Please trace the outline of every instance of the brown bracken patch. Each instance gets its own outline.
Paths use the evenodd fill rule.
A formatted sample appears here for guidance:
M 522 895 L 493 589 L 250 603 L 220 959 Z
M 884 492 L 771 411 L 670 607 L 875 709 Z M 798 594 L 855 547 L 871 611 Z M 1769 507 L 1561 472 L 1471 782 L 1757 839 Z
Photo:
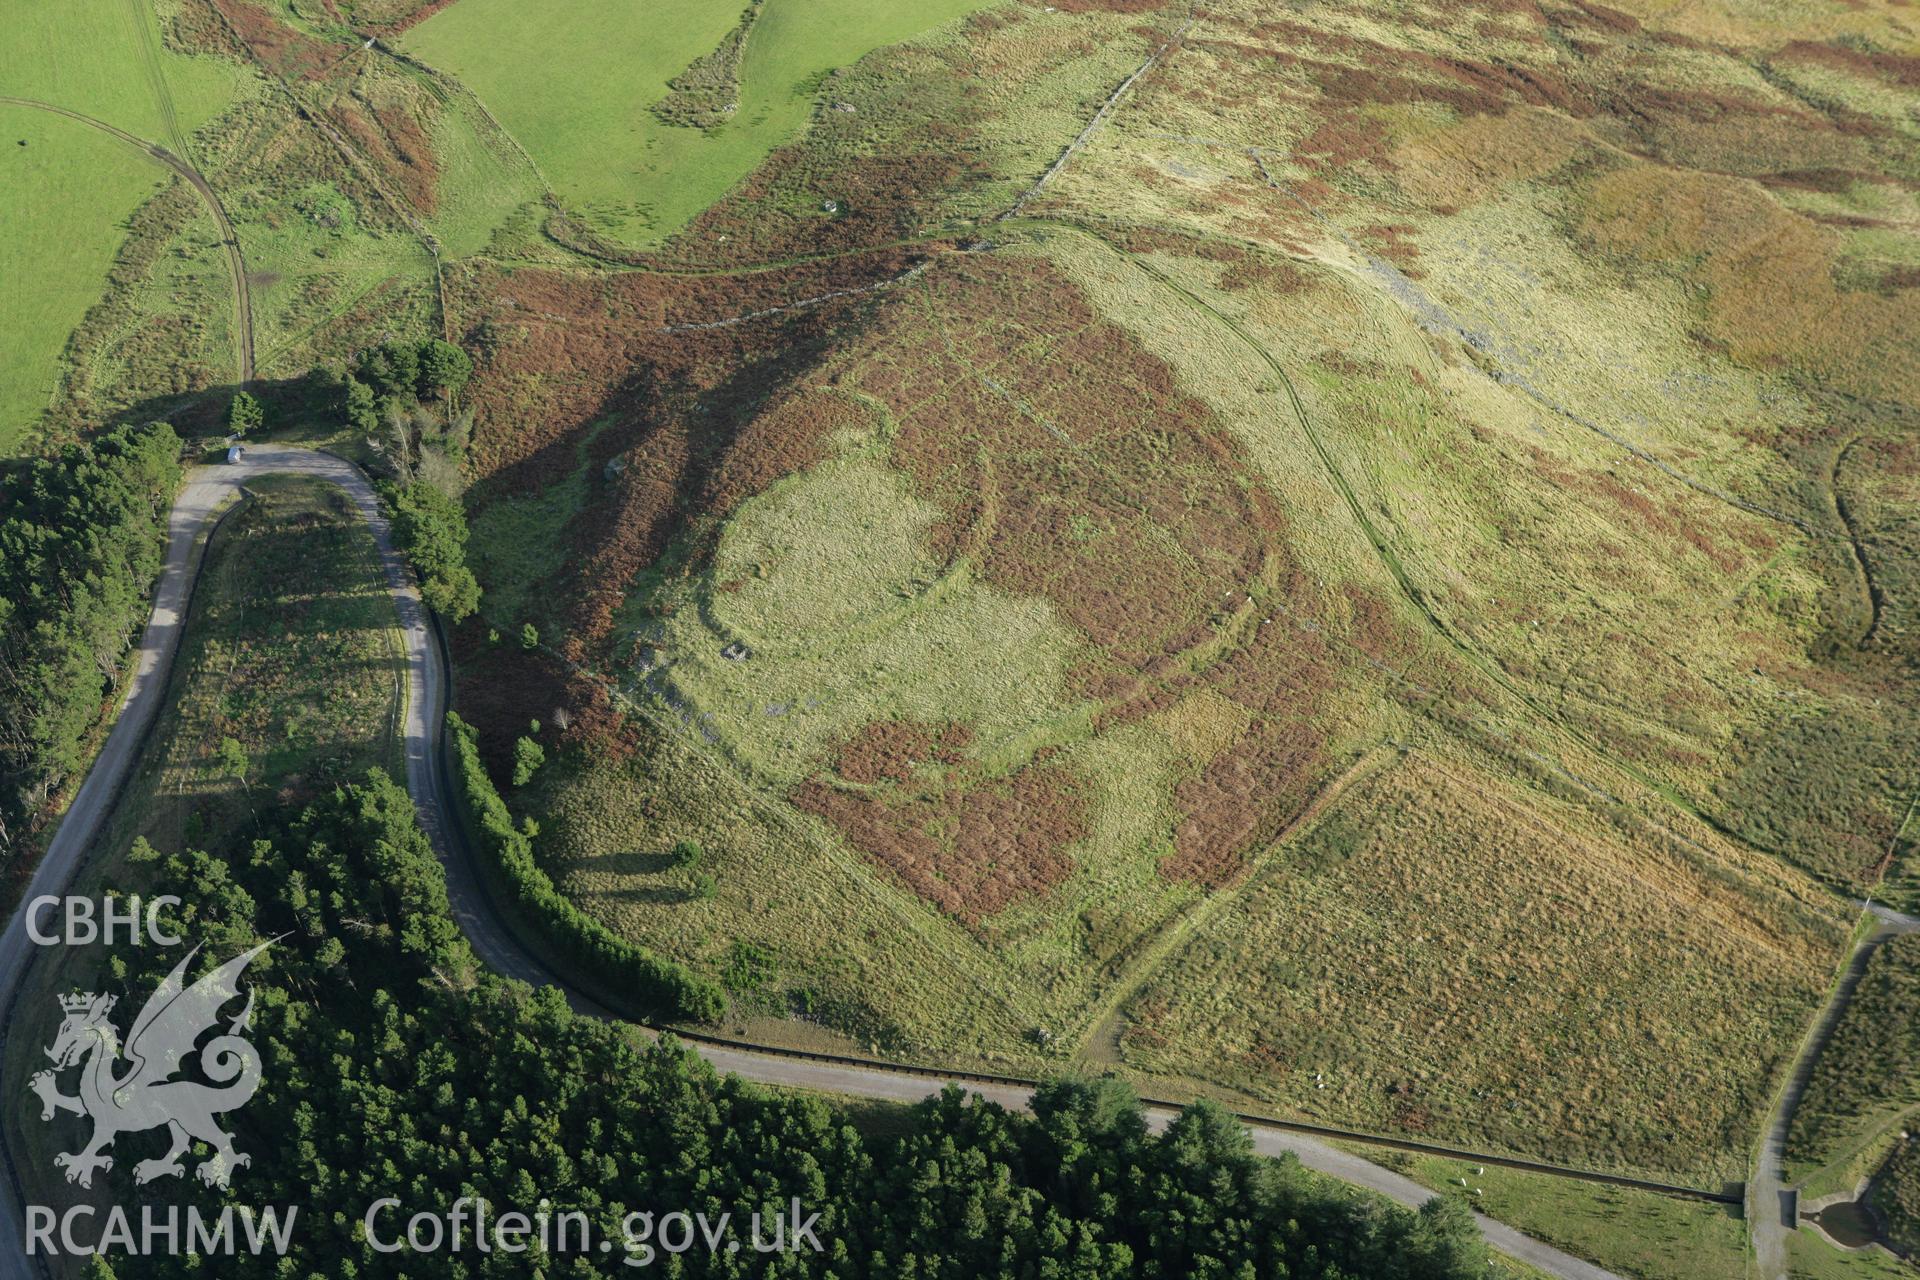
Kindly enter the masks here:
M 1305 631 L 1276 621 L 1256 620 L 1250 641 L 1198 682 L 1253 714 L 1253 726 L 1193 776 L 1179 783 L 1174 792 L 1180 816 L 1175 829 L 1174 854 L 1161 863 L 1162 876 L 1215 888 L 1236 879 L 1254 848 L 1271 841 L 1306 807 L 1325 773 L 1328 759 L 1324 721 L 1324 699 L 1336 680 L 1338 663 L 1319 631 Z M 1383 610 L 1379 618 L 1365 620 L 1386 627 Z
M 972 729 L 955 721 L 932 725 L 908 721 L 872 721 L 858 731 L 837 752 L 834 769 L 844 780 L 871 785 L 882 781 L 907 782 L 917 767 L 933 761 L 952 767 L 963 763 L 963 751 L 972 741 Z
M 807 388 L 783 395 L 736 432 L 722 460 L 714 470 L 701 506 L 708 514 L 723 515 L 783 477 L 805 471 L 826 458 L 828 439 L 838 430 L 865 426 L 868 413 L 850 398 L 827 390 Z
M 318 78 L 340 55 L 335 47 L 312 38 L 279 21 L 263 9 L 244 0 L 211 0 L 246 50 L 247 54 L 285 80 Z
M 1060 766 L 1037 761 L 1002 779 L 968 782 L 952 777 L 928 793 L 882 797 L 846 792 L 815 781 L 804 784 L 790 796 L 795 806 L 832 824 L 849 843 L 924 899 L 971 926 L 1065 882 L 1075 867 L 1065 849 L 1088 834 L 1087 802 L 1073 776 Z
M 408 109 L 397 106 L 371 106 L 342 103 L 329 109 L 325 115 L 353 142 L 355 150 L 397 187 L 409 208 L 428 215 L 436 209 L 439 163 L 423 130 Z
M 1142 669 L 1197 642 L 1224 586 L 1250 581 L 1259 571 L 1278 519 L 1235 440 L 1205 405 L 1176 387 L 1171 369 L 1120 328 L 1095 314 L 1071 283 L 1038 258 L 958 259 L 926 284 L 937 318 L 931 345 L 921 309 L 896 311 L 880 357 L 859 367 L 862 388 L 888 404 L 899 424 L 892 457 L 921 493 L 949 513 L 949 549 L 976 554 L 988 580 L 1014 594 L 1045 596 L 1087 637 L 1124 664 Z

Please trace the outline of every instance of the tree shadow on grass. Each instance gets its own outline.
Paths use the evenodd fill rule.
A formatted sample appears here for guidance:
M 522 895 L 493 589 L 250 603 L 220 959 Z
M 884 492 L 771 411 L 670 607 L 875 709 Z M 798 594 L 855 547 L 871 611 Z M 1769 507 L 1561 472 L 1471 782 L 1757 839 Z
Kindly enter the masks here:
M 657 875 L 670 869 L 673 864 L 668 851 L 652 852 L 628 850 L 598 854 L 577 860 L 576 865 L 583 870 L 594 873 L 622 877 L 638 875 Z
M 197 392 L 146 397 L 109 415 L 98 427 L 104 433 L 120 426 L 162 421 L 169 423 L 187 441 L 209 441 L 227 435 L 227 413 L 232 396 L 243 388 L 237 383 L 217 383 Z M 318 368 L 290 378 L 256 380 L 244 388 L 261 401 L 268 427 L 255 438 L 274 438 L 295 424 L 322 421 L 345 421 L 340 389 L 331 373 Z
M 601 896 L 617 900 L 663 906 L 681 905 L 695 901 L 698 895 L 691 887 L 680 885 L 651 885 L 626 887 L 604 892 Z

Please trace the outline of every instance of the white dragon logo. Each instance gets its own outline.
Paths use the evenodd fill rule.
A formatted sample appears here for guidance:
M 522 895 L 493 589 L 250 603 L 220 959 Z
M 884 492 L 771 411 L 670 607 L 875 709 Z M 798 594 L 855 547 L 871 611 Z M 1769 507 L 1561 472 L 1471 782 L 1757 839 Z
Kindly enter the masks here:
M 66 1017 L 47 1055 L 56 1065 L 31 1077 L 30 1087 L 43 1101 L 43 1121 L 62 1111 L 88 1116 L 95 1122 L 92 1137 L 81 1151 L 54 1156 L 68 1181 L 90 1188 L 93 1173 L 113 1167 L 107 1151 L 119 1134 L 169 1127 L 172 1146 L 164 1157 L 140 1161 L 135 1168 L 136 1184 L 185 1173 L 180 1158 L 194 1139 L 209 1145 L 215 1153 L 196 1167 L 202 1182 L 225 1188 L 234 1169 L 251 1163 L 213 1117 L 243 1106 L 255 1093 L 261 1077 L 259 1054 L 240 1034 L 250 1025 L 253 997 L 225 1031 L 195 1051 L 196 1041 L 219 1023 L 220 1008 L 236 996 L 241 972 L 271 943 L 263 943 L 185 987 L 183 975 L 200 947 L 189 952 L 149 998 L 132 1027 L 123 1053 L 109 1016 L 117 997 L 86 992 L 59 997 Z M 83 1061 L 77 1097 L 58 1092 L 57 1074 Z M 195 1052 L 209 1084 L 172 1078 Z M 124 1074 L 115 1074 L 122 1061 L 129 1065 Z

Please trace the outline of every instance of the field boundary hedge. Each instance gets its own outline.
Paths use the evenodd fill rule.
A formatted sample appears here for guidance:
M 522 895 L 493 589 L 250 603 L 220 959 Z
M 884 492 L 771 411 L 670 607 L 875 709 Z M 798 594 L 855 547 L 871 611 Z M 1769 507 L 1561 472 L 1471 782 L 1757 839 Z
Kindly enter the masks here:
M 531 837 L 514 825 L 510 811 L 486 771 L 479 754 L 477 731 L 449 710 L 446 725 L 458 818 L 481 856 L 482 873 L 504 892 L 504 897 L 574 972 L 594 975 L 594 982 L 629 1004 L 662 1019 L 709 1023 L 723 1015 L 727 1003 L 719 985 L 618 935 L 561 894 L 535 858 Z

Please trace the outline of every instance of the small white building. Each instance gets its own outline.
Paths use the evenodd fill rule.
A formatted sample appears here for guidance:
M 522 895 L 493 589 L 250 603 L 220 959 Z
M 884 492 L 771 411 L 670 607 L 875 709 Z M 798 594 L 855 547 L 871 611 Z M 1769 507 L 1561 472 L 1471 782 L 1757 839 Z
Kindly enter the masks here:
M 239 464 L 244 458 L 244 448 L 236 443 L 228 446 L 226 453 L 226 463 L 231 464 Z

